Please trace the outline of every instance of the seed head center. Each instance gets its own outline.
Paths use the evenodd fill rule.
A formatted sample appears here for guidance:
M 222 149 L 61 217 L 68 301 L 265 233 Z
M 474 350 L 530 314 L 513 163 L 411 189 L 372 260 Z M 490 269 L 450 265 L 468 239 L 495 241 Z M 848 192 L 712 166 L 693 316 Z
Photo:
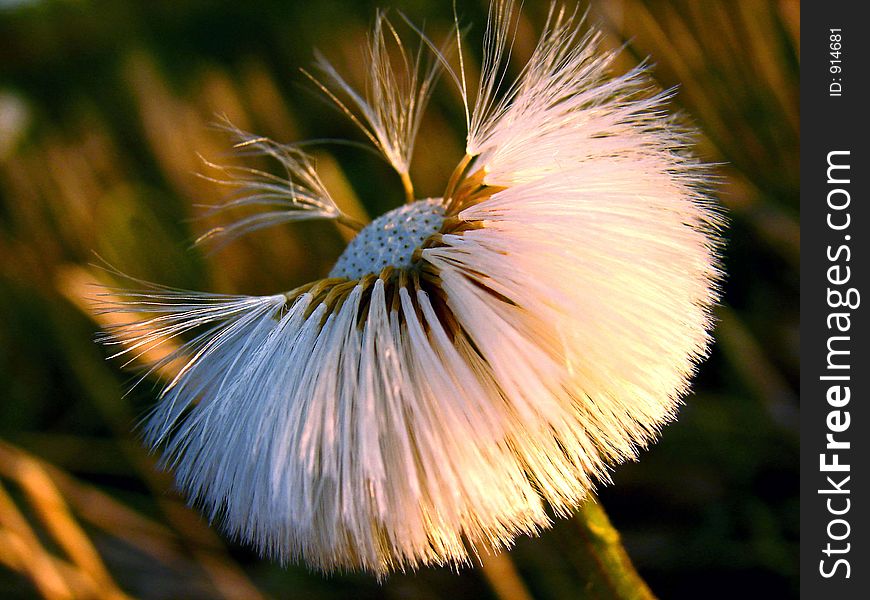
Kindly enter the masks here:
M 413 253 L 428 237 L 441 229 L 444 219 L 444 207 L 441 200 L 430 198 L 407 204 L 383 214 L 360 231 L 347 247 L 329 273 L 329 278 L 342 277 L 350 279 L 358 279 L 369 274 L 379 274 L 385 267 L 406 268 L 411 266 Z

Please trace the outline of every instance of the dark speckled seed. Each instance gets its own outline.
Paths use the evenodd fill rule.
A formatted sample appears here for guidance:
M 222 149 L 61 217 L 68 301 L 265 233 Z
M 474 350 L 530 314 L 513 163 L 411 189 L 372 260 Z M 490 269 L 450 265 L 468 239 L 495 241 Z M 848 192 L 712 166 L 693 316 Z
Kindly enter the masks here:
M 342 254 L 329 274 L 329 277 L 345 277 L 351 279 L 357 279 L 368 274 L 377 274 L 386 266 L 401 268 L 410 267 L 414 250 L 421 245 L 426 238 L 440 230 L 444 219 L 444 209 L 440 199 L 426 199 L 402 206 L 386 213 L 376 219 L 357 234 Z

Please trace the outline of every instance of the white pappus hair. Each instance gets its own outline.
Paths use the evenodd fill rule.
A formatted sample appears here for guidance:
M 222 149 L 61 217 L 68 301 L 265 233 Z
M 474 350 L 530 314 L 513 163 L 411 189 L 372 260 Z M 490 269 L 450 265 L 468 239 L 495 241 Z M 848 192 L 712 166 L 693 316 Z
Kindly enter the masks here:
M 282 562 L 302 560 L 318 570 L 361 569 L 379 574 L 431 564 L 465 564 L 478 552 L 504 548 L 519 534 L 536 532 L 577 507 L 614 464 L 636 456 L 674 416 L 696 366 L 707 352 L 718 280 L 719 214 L 705 192 L 709 169 L 689 157 L 687 134 L 665 114 L 666 95 L 656 91 L 642 67 L 616 77 L 607 75 L 615 53 L 599 49 L 598 33 L 581 34 L 581 17 L 553 7 L 537 47 L 515 82 L 504 85 L 514 11 L 512 0 L 495 1 L 485 35 L 483 76 L 471 101 L 461 55 L 458 73 L 426 42 L 462 92 L 469 121 L 466 152 L 440 198 L 412 200 L 362 228 L 328 276 L 285 293 L 264 297 L 226 296 L 160 288 L 131 293 L 115 308 L 152 316 L 108 331 L 105 340 L 133 357 L 180 334 L 188 339 L 164 361 L 183 360 L 184 367 L 164 389 L 144 428 L 148 444 L 162 448 L 182 490 L 229 534 Z M 363 114 L 353 119 L 400 174 L 406 174 L 421 112 L 436 73 L 429 69 L 401 90 L 385 56 L 384 35 L 397 35 L 380 14 L 369 57 L 374 75 L 366 100 L 323 61 L 322 69 Z M 247 136 L 247 143 L 278 157 L 288 170 L 287 182 L 260 172 L 244 171 L 236 203 L 289 202 L 290 207 L 229 227 L 231 233 L 300 218 L 342 218 L 308 159 L 299 149 Z M 403 53 L 405 68 L 416 75 L 421 61 Z

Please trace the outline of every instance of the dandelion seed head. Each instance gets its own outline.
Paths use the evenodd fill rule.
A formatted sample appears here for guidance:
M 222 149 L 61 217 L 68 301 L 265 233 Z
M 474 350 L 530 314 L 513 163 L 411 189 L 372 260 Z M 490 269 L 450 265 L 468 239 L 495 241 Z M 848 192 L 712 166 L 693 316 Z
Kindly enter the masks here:
M 228 296 L 156 287 L 130 293 L 114 309 L 148 317 L 107 331 L 104 341 L 132 358 L 180 336 L 182 343 L 151 370 L 181 361 L 181 371 L 167 384 L 145 426 L 146 442 L 161 449 L 182 490 L 230 535 L 283 563 L 300 560 L 319 570 L 360 569 L 378 574 L 435 564 L 467 565 L 478 552 L 508 548 L 518 534 L 535 534 L 550 524 L 550 514 L 568 515 L 619 462 L 635 458 L 674 417 L 711 342 L 712 310 L 718 297 L 721 216 L 708 195 L 709 170 L 687 151 L 691 137 L 666 114 L 668 94 L 656 91 L 644 67 L 613 77 L 607 72 L 615 53 L 598 48 L 599 35 L 584 33 L 578 13 L 553 8 L 537 46 L 516 81 L 508 81 L 506 71 L 515 16 L 513 0 L 493 0 L 485 36 L 482 76 L 472 100 L 460 51 L 459 74 L 428 39 L 410 56 L 381 13 L 367 54 L 371 73 L 367 95 L 356 92 L 323 58 L 319 65 L 337 91 L 322 87 L 400 175 L 409 202 L 362 227 L 326 277 L 273 296 Z M 287 177 L 246 168 L 223 169 L 237 197 L 215 209 L 270 207 L 215 233 L 230 238 L 270 225 L 319 217 L 351 225 L 317 175 L 315 161 L 301 150 L 244 133 L 240 147 L 278 159 Z M 467 152 L 446 182 L 443 197 L 415 201 L 408 168 L 423 108 L 440 65 L 459 87 L 467 114 Z M 405 76 L 394 74 L 386 40 L 396 40 Z M 423 47 L 438 58 L 424 69 Z
M 379 273 L 386 268 L 406 269 L 412 266 L 414 253 L 427 238 L 440 230 L 444 220 L 444 206 L 441 199 L 425 199 L 401 206 L 386 213 L 377 218 L 360 231 L 355 238 L 351 241 L 330 272 L 328 277 L 354 279 L 358 279 L 366 275 Z

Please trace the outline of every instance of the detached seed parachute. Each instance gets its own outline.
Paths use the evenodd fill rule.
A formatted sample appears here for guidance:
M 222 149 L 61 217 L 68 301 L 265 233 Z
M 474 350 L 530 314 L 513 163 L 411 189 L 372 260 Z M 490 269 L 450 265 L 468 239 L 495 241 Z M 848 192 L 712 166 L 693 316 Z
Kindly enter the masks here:
M 599 33 L 582 33 L 578 15 L 554 6 L 533 55 L 512 84 L 505 79 L 515 16 L 513 1 L 494 2 L 486 29 L 480 82 L 469 91 L 461 49 L 450 67 L 459 38 L 440 48 L 424 38 L 416 52 L 409 52 L 383 14 L 378 14 L 368 50 L 369 78 L 364 95 L 356 91 L 321 57 L 319 85 L 360 128 L 402 178 L 408 202 L 361 229 L 327 277 L 273 296 L 229 296 L 148 286 L 113 308 L 148 317 L 108 331 L 103 340 L 134 356 L 180 335 L 186 340 L 164 363 L 183 360 L 181 372 L 165 386 L 145 428 L 147 443 L 161 449 L 182 490 L 231 536 L 282 562 L 301 560 L 318 570 L 361 569 L 380 574 L 432 564 L 466 564 L 477 552 L 504 548 L 519 534 L 533 534 L 549 525 L 548 507 L 561 517 L 576 508 L 613 465 L 635 456 L 675 414 L 696 364 L 706 355 L 718 280 L 718 215 L 707 194 L 708 170 L 688 154 L 689 135 L 665 114 L 666 93 L 657 92 L 642 67 L 612 78 L 607 74 L 615 53 L 599 49 Z M 239 193 L 217 210 L 235 206 L 261 207 L 264 211 L 211 233 L 227 239 L 268 225 L 308 219 L 330 219 L 349 224 L 317 175 L 315 163 L 301 148 L 238 132 L 240 150 L 272 156 L 285 168 L 286 178 L 242 167 L 224 169 L 222 178 Z M 440 70 L 463 92 L 467 130 L 466 151 L 440 197 L 416 200 L 408 171 L 420 118 Z

